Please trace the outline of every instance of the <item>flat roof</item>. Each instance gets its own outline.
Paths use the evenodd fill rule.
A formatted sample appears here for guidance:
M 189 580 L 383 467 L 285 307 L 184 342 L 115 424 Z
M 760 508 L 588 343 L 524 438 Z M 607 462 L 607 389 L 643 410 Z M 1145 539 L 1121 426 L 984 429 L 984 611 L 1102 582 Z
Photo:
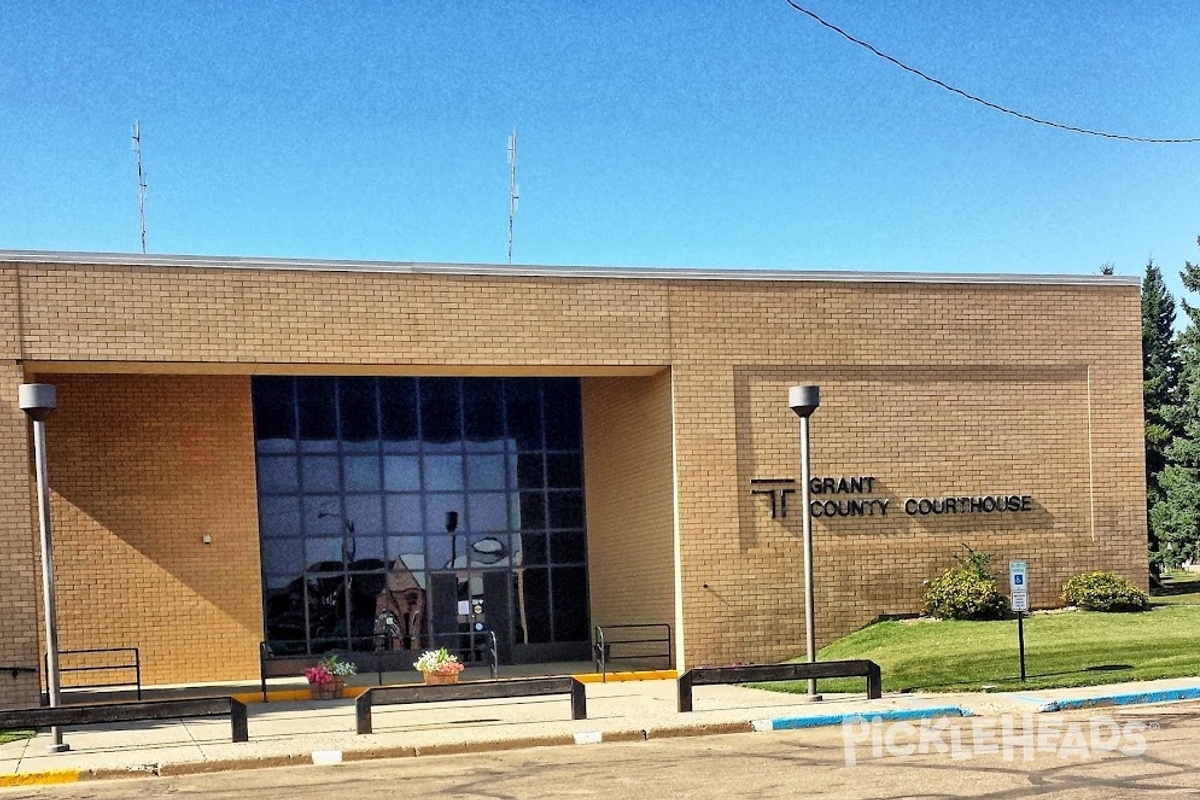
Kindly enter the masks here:
M 521 277 L 651 279 L 658 280 L 767 281 L 897 283 L 1128 286 L 1141 286 L 1141 276 L 1050 274 L 896 272 L 724 269 L 521 265 L 274 258 L 252 257 L 56 251 L 0 250 L 0 262 L 71 266 L 79 265 L 169 267 L 203 269 L 241 269 L 446 275 L 475 275 Z

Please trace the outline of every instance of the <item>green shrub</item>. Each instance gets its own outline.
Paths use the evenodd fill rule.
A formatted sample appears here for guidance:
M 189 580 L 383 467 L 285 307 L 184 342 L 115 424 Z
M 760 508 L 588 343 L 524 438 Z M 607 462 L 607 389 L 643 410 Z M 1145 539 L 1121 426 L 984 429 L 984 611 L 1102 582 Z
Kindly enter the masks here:
M 956 569 L 948 570 L 930 584 L 924 598 L 924 613 L 943 619 L 986 620 L 1003 618 L 1006 613 L 1006 600 L 997 590 L 995 582 L 975 565 L 968 565 Z
M 1062 595 L 1065 602 L 1085 610 L 1109 612 L 1142 611 L 1149 607 L 1149 598 L 1147 593 L 1123 577 L 1110 572 L 1093 572 L 1079 575 L 1072 578 L 1065 584 Z
M 984 552 L 978 552 L 963 542 L 961 545 L 966 552 L 965 556 L 955 556 L 960 565 L 960 569 L 974 574 L 985 579 L 992 579 L 988 566 L 992 558 L 992 554 Z

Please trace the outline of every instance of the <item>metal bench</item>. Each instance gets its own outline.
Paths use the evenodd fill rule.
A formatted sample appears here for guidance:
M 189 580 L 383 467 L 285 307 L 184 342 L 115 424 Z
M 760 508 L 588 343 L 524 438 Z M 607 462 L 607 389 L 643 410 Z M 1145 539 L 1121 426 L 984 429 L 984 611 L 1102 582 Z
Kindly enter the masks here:
M 74 704 L 66 706 L 0 710 L 0 729 L 18 729 L 54 726 L 75 726 L 132 721 L 224 716 L 231 717 L 232 737 L 233 742 L 248 742 L 247 710 L 245 704 L 232 697 L 223 697 L 114 703 Z
M 357 734 L 368 734 L 373 732 L 372 707 L 376 705 L 393 705 L 406 704 L 569 694 L 571 702 L 571 716 L 573 720 L 587 719 L 585 685 L 572 676 L 543 677 L 472 681 L 446 685 L 420 685 L 372 687 L 360 695 L 356 701 Z
M 869 660 L 834 661 L 722 667 L 700 667 L 689 670 L 677 679 L 679 713 L 693 711 L 692 695 L 693 687 L 701 685 L 720 685 L 778 681 L 846 677 L 865 677 L 867 681 L 867 694 L 869 699 L 879 699 L 882 695 L 882 680 L 880 667 L 874 662 Z

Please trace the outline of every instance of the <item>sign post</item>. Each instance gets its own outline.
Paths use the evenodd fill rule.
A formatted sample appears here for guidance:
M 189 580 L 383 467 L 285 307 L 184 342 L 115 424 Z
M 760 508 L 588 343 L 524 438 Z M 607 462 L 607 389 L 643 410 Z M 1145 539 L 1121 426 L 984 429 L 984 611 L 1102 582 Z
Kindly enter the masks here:
M 1028 609 L 1028 597 L 1027 566 L 1025 561 L 1009 561 L 1010 589 L 1010 608 L 1017 614 L 1020 669 L 1020 679 L 1023 683 L 1026 679 L 1025 651 L 1023 629 L 1023 615 Z

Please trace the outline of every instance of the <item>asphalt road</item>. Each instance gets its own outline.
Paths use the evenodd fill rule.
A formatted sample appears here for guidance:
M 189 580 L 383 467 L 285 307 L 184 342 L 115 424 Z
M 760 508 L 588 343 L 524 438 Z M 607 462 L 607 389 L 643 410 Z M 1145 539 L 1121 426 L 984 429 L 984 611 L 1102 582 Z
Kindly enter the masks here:
M 182 777 L 90 782 L 62 786 L 0 790 L 0 798 L 144 798 L 174 796 L 190 798 L 273 798 L 363 800 L 370 798 L 444 797 L 489 798 L 689 798 L 772 797 L 871 798 L 1059 798 L 1200 797 L 1200 769 L 1196 753 L 1200 742 L 1200 702 L 1119 710 L 995 718 L 754 733 L 447 756 L 353 762 L 328 767 L 298 767 Z

